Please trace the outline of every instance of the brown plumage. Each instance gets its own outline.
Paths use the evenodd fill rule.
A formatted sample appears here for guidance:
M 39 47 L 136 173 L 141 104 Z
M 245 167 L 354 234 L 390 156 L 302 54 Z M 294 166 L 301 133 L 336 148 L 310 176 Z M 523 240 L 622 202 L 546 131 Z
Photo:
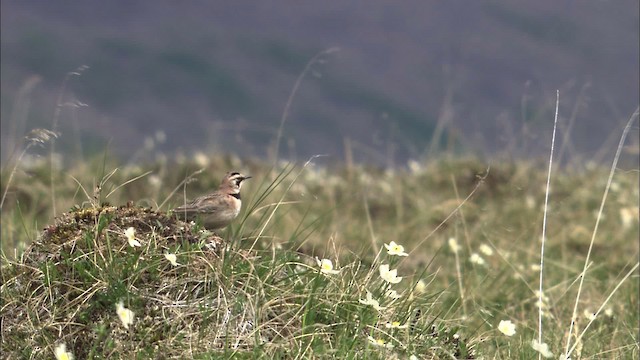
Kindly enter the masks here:
M 211 230 L 223 228 L 233 221 L 240 212 L 241 206 L 240 189 L 243 181 L 252 177 L 243 175 L 237 172 L 228 172 L 222 180 L 218 190 L 213 193 L 195 198 L 194 200 L 182 206 L 173 209 L 173 213 L 181 219 L 189 221 L 194 221 L 200 219 L 204 227 Z

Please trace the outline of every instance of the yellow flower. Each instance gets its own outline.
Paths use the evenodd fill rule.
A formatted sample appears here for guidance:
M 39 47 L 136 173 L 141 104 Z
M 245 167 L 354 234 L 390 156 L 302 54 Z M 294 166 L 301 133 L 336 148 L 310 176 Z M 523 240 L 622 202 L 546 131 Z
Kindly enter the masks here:
M 328 259 L 324 259 L 320 260 L 320 259 L 316 257 L 316 261 L 318 265 L 320 268 L 320 272 L 324 274 L 337 274 L 341 271 L 335 270 L 333 267 L 332 261 Z
M 516 332 L 516 326 L 509 320 L 501 320 L 498 326 L 498 330 L 507 336 L 513 336 Z
M 166 259 L 170 262 L 172 266 L 177 266 L 181 264 L 177 263 L 177 258 L 176 254 L 170 253 L 165 253 L 164 255 Z
M 134 321 L 135 316 L 134 312 L 129 309 L 125 308 L 121 299 L 116 305 L 116 311 L 124 327 L 127 329 L 129 328 L 129 325 L 132 325 Z
M 404 329 L 408 327 L 408 325 L 406 324 L 401 324 L 400 322 L 396 321 L 392 322 L 388 322 L 384 325 L 388 328 Z
M 554 356 L 553 355 L 549 349 L 548 345 L 544 342 L 540 343 L 535 339 L 533 339 L 531 343 L 532 348 L 536 351 L 540 353 L 544 358 L 551 358 Z
M 54 351 L 56 360 L 73 360 L 74 358 L 73 354 L 71 352 L 67 352 L 66 349 L 66 344 L 62 343 L 60 343 L 55 349 Z
M 388 244 L 384 244 L 387 250 L 389 255 L 404 256 L 408 256 L 409 254 L 404 251 L 404 247 L 402 245 L 398 244 L 397 244 L 393 241 L 392 241 Z
M 388 349 L 392 349 L 394 347 L 393 344 L 389 343 L 388 343 L 383 339 L 375 339 L 371 336 L 368 336 L 369 343 L 376 346 L 383 347 Z
M 139 241 L 135 239 L 135 229 L 132 227 L 130 227 L 124 231 L 126 232 L 124 233 L 127 238 L 128 242 L 131 247 L 140 247 L 141 245 Z
M 366 298 L 367 299 L 361 299 L 358 301 L 362 304 L 367 305 L 371 305 L 375 310 L 380 311 L 384 309 L 385 309 L 385 307 L 381 307 L 378 301 L 379 300 L 374 299 L 372 295 L 369 291 L 367 291 Z
M 389 265 L 387 264 L 382 264 L 384 265 L 380 265 L 379 270 L 381 278 L 386 281 L 390 283 L 395 284 L 399 283 L 402 279 L 402 277 L 398 277 L 397 274 L 397 269 L 391 270 L 389 270 Z

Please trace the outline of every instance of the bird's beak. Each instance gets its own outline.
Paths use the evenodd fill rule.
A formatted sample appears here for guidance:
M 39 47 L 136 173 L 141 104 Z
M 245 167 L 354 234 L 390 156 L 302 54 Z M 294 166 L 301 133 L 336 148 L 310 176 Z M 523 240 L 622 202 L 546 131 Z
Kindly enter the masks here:
M 244 180 L 252 178 L 252 176 L 244 176 L 243 179 Z

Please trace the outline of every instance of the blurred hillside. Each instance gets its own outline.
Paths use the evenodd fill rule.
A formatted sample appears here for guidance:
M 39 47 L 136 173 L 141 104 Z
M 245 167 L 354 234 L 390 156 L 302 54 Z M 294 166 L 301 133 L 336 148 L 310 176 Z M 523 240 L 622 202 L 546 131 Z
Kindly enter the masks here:
M 102 152 L 108 142 L 112 152 L 127 156 L 155 138 L 154 148 L 167 152 L 203 150 L 265 156 L 275 140 L 286 102 L 298 77 L 314 54 L 336 46 L 341 50 L 321 56 L 309 68 L 295 96 L 284 130 L 280 156 L 296 160 L 314 154 L 328 154 L 338 159 L 344 158 L 345 143 L 356 161 L 390 165 L 428 156 L 438 144 L 454 151 L 529 156 L 547 152 L 557 89 L 561 90 L 561 140 L 564 158 L 579 155 L 596 159 L 615 145 L 620 129 L 638 105 L 639 19 L 638 1 L 558 1 L 512 2 L 414 1 L 395 4 L 383 1 L 321 3 L 290 1 L 271 2 L 172 2 L 110 1 L 2 2 L 1 21 L 1 121 L 3 159 L 26 132 L 35 127 L 51 128 L 64 75 L 84 64 L 91 68 L 68 80 L 57 125 L 62 134 L 56 146 L 63 151 Z

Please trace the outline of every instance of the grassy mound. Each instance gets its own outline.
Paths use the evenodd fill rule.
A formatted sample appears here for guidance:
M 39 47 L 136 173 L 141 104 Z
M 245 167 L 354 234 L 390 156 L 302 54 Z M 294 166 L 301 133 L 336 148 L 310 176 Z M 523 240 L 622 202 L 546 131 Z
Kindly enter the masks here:
M 185 283 L 176 280 L 182 272 L 174 268 L 162 254 L 180 251 L 192 252 L 198 242 L 210 240 L 214 244 L 221 244 L 215 236 L 199 236 L 192 226 L 159 212 L 128 205 L 119 207 L 106 206 L 73 210 L 57 219 L 55 224 L 47 227 L 39 240 L 31 245 L 24 254 L 21 261 L 14 263 L 3 272 L 3 330 L 6 350 L 25 358 L 48 356 L 52 353 L 47 345 L 70 338 L 73 352 L 82 359 L 100 354 L 104 356 L 124 355 L 134 350 L 142 350 L 150 355 L 154 354 L 154 342 L 175 330 L 184 327 L 184 322 L 155 322 L 169 316 L 174 306 L 166 307 L 179 301 L 203 299 L 202 293 L 183 294 Z M 123 330 L 114 310 L 114 303 L 123 299 L 135 312 L 138 320 L 136 326 L 145 328 L 144 336 Z M 200 251 L 196 256 L 189 256 L 190 277 L 216 262 L 218 257 L 213 251 Z M 135 236 L 143 246 L 138 248 L 129 245 L 124 231 L 130 227 L 135 229 Z M 207 283 L 191 278 L 201 286 Z
M 78 358 L 198 358 L 269 355 L 290 358 L 302 356 L 313 347 L 313 355 L 366 354 L 374 358 L 383 358 L 392 347 L 404 353 L 410 350 L 425 354 L 453 354 L 457 357 L 473 358 L 463 339 L 432 317 L 424 315 L 433 298 L 411 288 L 403 298 L 380 300 L 381 307 L 375 310 L 365 300 L 369 291 L 376 298 L 383 298 L 390 286 L 380 280 L 371 280 L 372 273 L 357 263 L 332 272 L 321 272 L 315 260 L 287 249 L 280 252 L 236 251 L 230 243 L 196 225 L 183 222 L 164 213 L 129 205 L 119 207 L 108 206 L 77 208 L 63 215 L 43 231 L 39 240 L 29 246 L 20 260 L 8 264 L 3 270 L 2 300 L 2 328 L 4 353 L 10 358 L 51 358 L 57 345 L 61 343 Z M 119 317 L 115 307 L 120 302 L 133 313 L 133 323 L 127 326 Z M 131 227 L 136 231 L 132 237 L 140 246 L 132 245 L 127 235 Z M 165 254 L 176 254 L 176 265 L 170 262 Z M 366 290 L 357 284 L 370 283 Z

